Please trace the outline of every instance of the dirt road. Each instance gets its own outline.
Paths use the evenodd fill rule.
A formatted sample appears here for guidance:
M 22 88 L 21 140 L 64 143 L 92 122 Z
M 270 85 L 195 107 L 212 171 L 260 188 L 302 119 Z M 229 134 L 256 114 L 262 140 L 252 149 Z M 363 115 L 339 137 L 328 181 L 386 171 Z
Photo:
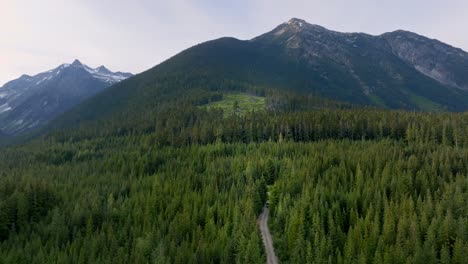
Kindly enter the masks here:
M 269 208 L 265 206 L 263 209 L 263 211 L 258 220 L 259 226 L 264 244 L 267 257 L 267 264 L 278 264 L 279 262 L 277 256 L 275 255 L 272 238 L 269 230 L 268 225 Z

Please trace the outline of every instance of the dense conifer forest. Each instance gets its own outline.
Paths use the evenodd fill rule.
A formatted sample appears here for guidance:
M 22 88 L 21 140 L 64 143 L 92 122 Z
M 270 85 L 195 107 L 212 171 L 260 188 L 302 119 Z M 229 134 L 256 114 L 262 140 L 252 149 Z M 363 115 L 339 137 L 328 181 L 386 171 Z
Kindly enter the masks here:
M 178 99 L 139 116 L 127 113 L 103 122 L 91 121 L 79 127 L 57 129 L 27 143 L 0 149 L 0 263 L 265 263 L 265 255 L 257 224 L 257 218 L 269 198 L 271 211 L 270 222 L 275 247 L 281 263 L 466 263 L 468 247 L 468 115 L 464 113 L 427 113 L 383 110 L 359 107 L 308 97 L 257 91 L 247 91 L 258 96 L 265 96 L 265 110 L 226 114 L 220 109 L 202 107 L 211 102 L 223 101 L 224 94 L 216 92 Z

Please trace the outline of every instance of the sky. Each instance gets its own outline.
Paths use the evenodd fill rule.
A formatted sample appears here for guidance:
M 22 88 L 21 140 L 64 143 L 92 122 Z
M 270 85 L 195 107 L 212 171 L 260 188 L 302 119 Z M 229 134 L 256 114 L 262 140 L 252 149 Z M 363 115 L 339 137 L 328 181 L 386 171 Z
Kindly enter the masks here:
M 185 49 L 208 40 L 228 36 L 240 39 L 249 39 L 271 30 L 280 24 L 294 17 L 334 30 L 346 32 L 363 32 L 375 35 L 399 29 L 409 30 L 436 39 L 468 51 L 468 36 L 466 29 L 468 22 L 468 1 L 462 0 L 325 0 L 143 0 L 0 0 L 0 86 L 7 82 L 24 74 L 32 75 L 54 68 L 63 63 L 71 63 L 75 58 L 92 67 L 103 65 L 114 71 L 123 71 L 139 73 L 156 65 Z

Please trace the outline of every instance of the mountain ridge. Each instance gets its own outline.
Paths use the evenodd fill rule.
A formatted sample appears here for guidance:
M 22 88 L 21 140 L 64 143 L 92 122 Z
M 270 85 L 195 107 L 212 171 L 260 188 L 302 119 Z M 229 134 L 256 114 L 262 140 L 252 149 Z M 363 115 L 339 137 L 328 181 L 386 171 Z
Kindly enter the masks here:
M 88 98 L 102 91 L 106 88 L 131 76 L 133 74 L 119 72 L 113 73 L 103 66 L 96 68 L 92 68 L 83 64 L 78 60 L 76 60 L 72 63 L 68 63 L 62 64 L 55 68 L 32 76 L 24 74 L 17 79 L 7 82 L 4 86 L 0 87 L 0 129 L 4 134 L 17 135 L 42 126 L 83 100 Z
M 355 105 L 418 111 L 468 111 L 468 92 L 454 86 L 446 85 L 421 72 L 412 64 L 400 57 L 382 35 L 375 36 L 363 33 L 342 33 L 306 23 L 302 20 L 292 20 L 291 23 L 283 23 L 271 31 L 250 40 L 240 40 L 230 37 L 226 37 L 201 43 L 185 50 L 165 61 L 85 101 L 59 118 L 51 127 L 57 128 L 75 126 L 90 122 L 98 126 L 98 121 L 114 123 L 119 127 L 134 126 L 136 122 L 152 122 L 141 118 L 149 118 L 156 111 L 161 111 L 161 106 L 182 100 L 195 101 L 204 94 L 215 92 L 223 93 L 248 89 L 266 90 L 272 93 L 291 92 L 304 95 L 311 95 Z M 132 125 L 123 123 L 128 119 Z M 436 62 L 440 57 L 431 58 Z M 432 41 L 426 37 L 425 41 Z
M 323 34 L 327 33 L 339 36 L 346 36 L 350 37 L 363 36 L 378 39 L 382 39 L 389 44 L 394 54 L 404 61 L 412 65 L 417 71 L 445 85 L 449 85 L 464 90 L 468 90 L 468 79 L 457 80 L 449 73 L 455 69 L 446 70 L 448 66 L 438 61 L 427 61 L 428 57 L 433 56 L 444 56 L 440 53 L 446 53 L 447 57 L 442 57 L 447 61 L 453 61 L 452 65 L 458 63 L 462 64 L 465 70 L 468 66 L 468 53 L 464 50 L 445 43 L 437 39 L 430 38 L 411 31 L 401 29 L 376 35 L 359 32 L 340 32 L 328 29 L 319 25 L 307 23 L 304 19 L 294 18 L 280 25 L 273 30 L 251 40 L 255 41 L 259 40 L 264 36 L 272 35 L 277 36 L 281 36 L 282 34 L 289 33 L 289 37 L 288 42 L 299 34 L 310 34 L 310 32 Z M 433 50 L 424 49 L 419 51 L 414 43 L 409 43 L 409 41 L 418 41 L 418 47 L 422 47 L 433 46 Z M 409 45 L 414 45 L 409 52 L 407 49 Z M 294 47 L 298 43 L 293 43 L 288 47 Z M 459 75 L 468 74 L 467 70 Z M 461 58 L 465 61 L 460 62 Z
M 454 88 L 466 91 L 468 67 L 461 67 L 457 69 L 453 66 L 457 64 L 468 65 L 468 54 L 462 50 L 432 39 L 407 31 L 399 30 L 379 35 L 371 35 L 364 33 L 345 33 L 329 30 L 321 26 L 309 24 L 303 20 L 293 19 L 280 25 L 271 31 L 252 39 L 251 41 L 280 46 L 291 56 L 304 60 L 312 67 L 327 65 L 334 68 L 333 72 L 338 73 L 342 67 L 347 71 L 346 77 L 352 77 L 349 86 L 353 82 L 361 88 L 363 98 L 368 97 L 373 104 L 387 100 L 386 106 L 392 108 L 416 109 L 427 110 L 434 108 L 456 109 L 461 110 L 466 108 L 466 100 L 457 100 L 458 95 L 466 98 L 466 93 L 451 89 Z M 445 96 L 442 92 L 444 88 L 454 100 L 452 106 L 449 100 L 442 100 L 438 97 Z M 405 42 L 400 41 L 401 35 L 416 36 L 421 43 L 413 43 L 410 36 L 405 38 Z M 437 107 L 431 106 L 427 103 L 420 103 L 427 100 L 437 103 Z M 434 48 L 418 49 L 419 45 L 434 46 Z M 423 77 L 428 77 L 438 83 L 431 83 Z M 447 57 L 454 63 L 444 63 Z M 413 72 L 415 70 L 425 76 L 419 76 Z M 369 76 L 371 72 L 380 77 Z M 410 60 L 415 56 L 419 61 Z M 406 101 L 405 97 L 414 97 Z M 423 90 L 429 86 L 427 93 Z M 420 99 L 429 95 L 428 99 Z M 463 85 L 450 85 L 459 83 Z M 395 94 L 390 96 L 389 92 Z

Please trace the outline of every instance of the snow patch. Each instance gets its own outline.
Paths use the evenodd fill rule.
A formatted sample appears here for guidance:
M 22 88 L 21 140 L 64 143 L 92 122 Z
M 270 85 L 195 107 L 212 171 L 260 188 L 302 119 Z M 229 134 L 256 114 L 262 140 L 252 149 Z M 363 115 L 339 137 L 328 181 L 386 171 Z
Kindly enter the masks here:
M 6 103 L 0 106 L 0 114 L 11 110 L 13 109 L 7 104 L 9 103 Z
M 28 126 L 28 128 L 32 128 L 37 126 L 39 123 L 39 121 L 38 120 L 34 122 Z
M 274 35 L 279 36 L 277 35 L 282 35 L 284 32 L 285 34 L 286 28 L 283 28 L 274 33 Z
M 1 93 L 0 94 L 0 99 L 2 99 L 8 96 L 10 94 L 7 92 L 3 92 Z
M 52 76 L 49 76 L 45 77 L 41 80 L 36 83 L 36 85 L 39 85 L 41 83 L 49 80 L 52 79 Z
M 102 67 L 99 67 L 95 69 L 89 67 L 83 64 L 83 68 L 90 73 L 93 77 L 103 81 L 111 84 L 119 82 L 124 80 L 129 78 L 121 74 L 104 72 Z

